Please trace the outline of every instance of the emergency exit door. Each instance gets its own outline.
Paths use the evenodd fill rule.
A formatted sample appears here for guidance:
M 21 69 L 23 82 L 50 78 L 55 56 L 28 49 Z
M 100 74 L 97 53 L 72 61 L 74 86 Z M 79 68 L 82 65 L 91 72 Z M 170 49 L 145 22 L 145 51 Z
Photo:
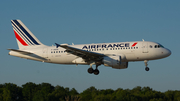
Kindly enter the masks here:
M 147 42 L 143 42 L 142 47 L 143 45 L 142 49 L 143 54 L 144 53 L 148 53 L 148 43 Z

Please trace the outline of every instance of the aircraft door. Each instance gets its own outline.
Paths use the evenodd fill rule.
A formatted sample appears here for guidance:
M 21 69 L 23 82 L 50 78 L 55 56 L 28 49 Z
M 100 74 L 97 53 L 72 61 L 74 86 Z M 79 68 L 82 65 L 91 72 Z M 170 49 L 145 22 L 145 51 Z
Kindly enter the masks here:
M 44 58 L 48 58 L 48 49 L 47 48 L 43 48 L 43 56 Z
M 143 45 L 142 49 L 143 54 L 144 53 L 148 53 L 148 43 L 147 42 L 143 42 L 142 47 Z

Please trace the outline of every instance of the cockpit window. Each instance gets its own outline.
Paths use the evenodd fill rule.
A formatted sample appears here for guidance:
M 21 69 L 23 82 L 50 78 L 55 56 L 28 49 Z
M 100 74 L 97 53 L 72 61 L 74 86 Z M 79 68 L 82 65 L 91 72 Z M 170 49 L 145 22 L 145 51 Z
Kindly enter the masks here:
M 155 45 L 155 48 L 158 48 L 158 45 Z
M 156 45 L 153 47 L 158 48 L 165 48 L 163 46 L 159 44 L 160 45 Z
M 158 46 L 163 48 L 165 47 L 159 44 Z

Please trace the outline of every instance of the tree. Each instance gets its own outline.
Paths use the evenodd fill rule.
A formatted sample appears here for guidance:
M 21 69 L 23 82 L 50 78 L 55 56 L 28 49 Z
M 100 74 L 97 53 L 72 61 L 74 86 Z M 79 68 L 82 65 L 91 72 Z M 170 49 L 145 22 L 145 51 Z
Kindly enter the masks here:
M 64 101 L 65 99 L 65 97 L 67 97 L 69 92 L 63 87 L 62 87 L 58 85 L 56 86 L 54 91 L 47 96 L 49 96 L 49 100 L 52 101 Z
M 136 87 L 131 90 L 127 89 L 123 90 L 124 89 L 119 88 L 116 90 L 109 89 L 103 90 L 98 90 L 94 87 L 93 86 L 88 88 L 81 93 L 80 94 L 75 90 L 77 89 L 73 88 L 70 90 L 69 88 L 65 88 L 61 86 L 58 85 L 55 87 L 48 83 L 34 84 L 36 83 L 29 82 L 19 87 L 15 84 L 10 83 L 0 84 L 0 101 L 180 101 L 180 91 L 173 91 L 169 90 L 169 91 L 163 93 L 158 91 L 156 91 L 149 87 L 143 87 L 143 88 L 139 86 Z
M 3 88 L 0 88 L 0 101 L 3 101 Z
M 46 95 L 40 90 L 38 90 L 35 94 L 32 99 L 32 101 L 48 101 L 47 97 L 43 97 Z
M 22 92 L 24 99 L 24 101 L 32 101 L 33 98 L 35 94 L 38 90 L 38 87 L 35 83 L 29 82 L 21 86 L 23 87 Z
M 17 86 L 16 84 L 9 83 L 5 83 L 3 86 L 3 99 L 6 99 L 5 96 L 9 99 L 9 98 L 14 101 L 23 101 L 22 90 L 22 88 Z
M 114 99 L 112 99 L 112 95 L 110 94 L 105 94 L 107 95 L 99 94 L 101 95 L 97 95 L 94 99 L 93 97 L 93 101 L 114 101 Z
M 93 97 L 94 98 L 97 94 L 98 96 L 98 90 L 94 87 L 93 86 L 89 88 L 84 91 L 80 94 L 81 98 L 81 101 L 91 101 Z
M 114 93 L 114 90 L 110 89 L 105 89 L 107 90 L 101 90 L 100 93 L 101 94 L 105 95 Z
M 3 101 L 11 101 L 12 100 L 10 92 L 8 89 L 4 88 L 3 91 L 3 96 L 2 94 L 3 98 Z
M 121 101 L 131 101 L 131 96 L 134 96 L 132 95 L 131 95 L 130 91 L 127 89 L 125 90 L 118 90 L 116 93 L 116 100 Z
M 54 88 L 51 84 L 47 83 L 43 83 L 38 85 L 37 86 L 37 91 L 33 97 L 33 101 L 49 101 L 49 96 L 48 96 L 50 92 L 51 94 L 54 90 Z
M 75 88 L 72 88 L 69 92 L 70 95 L 78 95 L 79 94 Z

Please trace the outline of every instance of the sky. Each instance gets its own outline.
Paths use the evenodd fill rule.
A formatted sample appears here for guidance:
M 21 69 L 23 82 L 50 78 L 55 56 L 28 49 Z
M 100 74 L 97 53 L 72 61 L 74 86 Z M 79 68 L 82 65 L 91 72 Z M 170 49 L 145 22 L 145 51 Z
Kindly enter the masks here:
M 119 88 L 128 89 L 132 89 L 137 86 L 146 87 L 148 86 L 155 90 L 163 92 L 170 90 L 180 90 L 180 70 L 179 66 L 180 48 L 178 44 L 180 43 L 180 0 L 175 0 L 171 1 L 167 0 L 135 0 L 137 1 L 131 0 L 56 0 L 52 1 L 46 0 L 31 1 L 13 0 L 3 0 L 0 4 L 0 48 L 0 84 L 9 83 L 13 83 L 19 86 L 31 82 L 38 84 L 43 83 L 43 82 L 52 84 L 54 86 L 59 85 L 64 87 L 75 88 L 79 93 L 92 86 L 96 87 L 98 89 L 111 89 L 115 90 Z M 168 57 L 163 59 L 148 61 L 149 72 L 145 71 L 145 65 L 143 61 L 139 62 L 129 62 L 129 65 L 127 69 L 112 69 L 111 67 L 99 66 L 100 74 L 98 75 L 89 74 L 87 71 L 90 65 L 68 65 L 44 63 L 36 61 L 28 60 L 8 55 L 8 49 L 18 49 L 14 33 L 10 21 L 13 19 L 20 19 L 43 44 L 51 46 L 55 43 L 64 44 L 62 43 L 75 44 L 82 44 L 110 42 L 142 41 L 141 40 L 157 42 L 161 44 L 165 47 L 171 50 L 172 54 Z

